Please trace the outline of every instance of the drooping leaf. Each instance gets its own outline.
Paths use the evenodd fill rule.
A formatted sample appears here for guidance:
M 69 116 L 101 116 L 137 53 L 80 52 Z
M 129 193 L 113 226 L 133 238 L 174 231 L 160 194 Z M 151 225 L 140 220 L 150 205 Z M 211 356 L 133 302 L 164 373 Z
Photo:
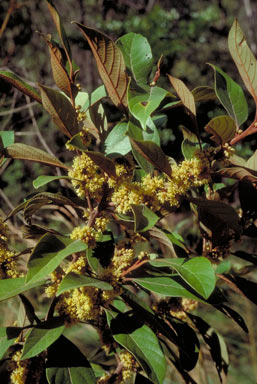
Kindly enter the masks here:
M 162 172 L 166 173 L 169 177 L 171 176 L 172 172 L 172 170 L 169 162 L 168 159 L 162 150 L 158 145 L 153 142 L 149 141 L 139 141 L 134 139 L 130 137 L 130 140 L 132 145 L 136 150 L 142 156 L 148 161 L 156 168 Z
M 150 87 L 146 90 L 133 89 L 129 87 L 128 92 L 128 106 L 131 113 L 140 123 L 143 129 L 146 129 L 147 120 L 151 115 L 158 107 L 164 98 L 169 95 L 169 92 L 162 88 L 156 86 L 154 87 Z
M 160 217 L 155 214 L 154 212 L 144 205 L 143 204 L 139 205 L 131 204 L 131 206 L 134 218 L 134 232 L 144 232 L 150 229 L 159 221 Z
M 43 106 L 50 115 L 54 122 L 62 132 L 65 135 L 70 138 L 78 132 L 78 124 L 76 112 L 69 99 L 59 92 L 51 88 L 45 86 L 41 84 L 38 84 L 39 88 L 40 88 Z
M 119 122 L 111 131 L 107 137 L 105 141 L 105 153 L 106 155 L 115 154 L 123 155 L 124 156 L 131 151 L 131 146 L 129 138 L 126 134 L 128 129 L 128 124 L 125 122 Z
M 226 346 L 220 334 L 214 330 L 211 326 L 200 317 L 194 315 L 190 313 L 188 313 L 189 318 L 192 320 L 195 326 L 198 330 L 202 336 L 205 342 L 208 346 L 213 360 L 215 363 L 216 367 L 220 380 L 223 380 L 221 375 L 224 371 L 225 376 L 227 374 L 229 362 L 228 359 L 228 354 Z
M 93 370 L 85 356 L 81 352 L 70 340 L 65 337 L 66 336 L 61 335 L 48 349 L 47 361 L 46 366 L 46 373 L 47 379 L 49 384 L 96 384 L 96 379 Z
M 177 256 L 173 246 L 172 238 L 171 238 L 163 231 L 157 228 L 152 228 L 149 232 L 150 236 L 160 243 L 161 245 L 165 247 L 165 249 L 167 257 L 171 257 L 176 258 Z
M 148 81 L 149 75 L 151 73 L 153 62 L 151 48 L 146 38 L 140 34 L 132 32 L 123 36 L 117 40 L 117 44 L 120 49 L 123 55 L 129 76 L 131 76 L 135 81 L 137 85 L 142 86 L 146 85 Z
M 232 254 L 242 259 L 252 263 L 255 265 L 257 265 L 257 255 L 255 254 L 250 254 L 244 251 L 237 251 Z
M 72 60 L 72 56 L 70 47 L 69 42 L 67 38 L 65 30 L 61 21 L 60 15 L 59 14 L 55 6 L 52 1 L 53 0 L 46 0 L 47 2 L 48 8 L 55 24 L 57 30 L 64 49 L 67 57 L 67 60 L 68 58 L 71 64 Z
M 196 110 L 194 97 L 192 93 L 181 80 L 170 75 L 168 75 L 169 80 L 172 86 L 175 90 L 181 100 L 183 105 L 191 112 L 193 116 L 196 116 Z
M 37 90 L 28 84 L 16 75 L 14 73 L 7 71 L 0 71 L 0 78 L 4 80 L 13 86 L 39 103 L 42 104 L 42 101 L 40 96 Z
M 87 151 L 86 154 L 95 164 L 111 177 L 116 177 L 116 172 L 115 163 L 110 159 L 102 154 L 102 153 L 94 151 Z
M 229 116 L 223 115 L 225 116 L 220 116 L 216 117 L 209 121 L 209 122 L 204 128 L 206 131 L 212 135 L 211 138 L 213 141 L 219 145 L 224 144 L 231 141 L 235 135 L 236 131 L 236 127 L 235 120 L 234 120 Z
M 0 327 L 0 360 L 2 359 L 5 353 L 8 349 L 9 347 L 15 343 L 17 338 L 23 329 L 24 328 L 18 327 Z
M 247 279 L 240 276 L 232 275 L 227 275 L 229 274 L 225 275 L 226 279 L 227 279 L 239 289 L 244 295 L 246 297 L 255 304 L 257 305 L 256 291 L 257 287 L 257 283 L 253 281 Z
M 98 31 L 87 27 L 82 24 L 76 23 L 83 35 L 87 40 L 90 47 L 95 58 L 99 73 L 110 97 L 114 104 L 124 112 L 126 111 L 127 103 L 127 87 L 128 81 L 125 69 L 124 59 L 120 50 L 109 37 Z
M 155 334 L 148 326 L 139 323 L 138 319 L 125 313 L 126 314 L 119 314 L 106 310 L 108 324 L 111 330 L 114 339 L 131 353 L 133 354 L 151 380 L 156 384 L 162 384 L 166 373 L 166 361 Z
M 240 327 L 240 328 L 244 330 L 244 332 L 248 333 L 248 329 L 246 324 L 244 320 L 240 314 L 231 308 L 226 305 L 222 304 L 223 305 L 219 305 L 215 306 L 218 310 L 224 314 L 229 318 L 235 321 Z
M 247 119 L 248 115 L 248 108 L 246 100 L 242 89 L 240 85 L 238 84 L 229 76 L 218 67 L 214 65 L 208 64 L 213 68 L 214 72 L 215 80 L 215 89 L 217 96 L 225 109 L 226 109 L 231 118 L 236 122 L 236 126 L 238 127 L 244 123 Z
M 68 167 L 53 156 L 45 152 L 40 149 L 24 144 L 20 143 L 16 143 L 9 146 L 3 150 L 3 153 L 5 157 L 9 158 L 27 160 L 61 168 L 68 169 Z
M 230 178 L 240 180 L 246 180 L 252 183 L 256 183 L 257 181 L 257 172 L 245 167 L 235 166 L 233 167 L 231 167 L 223 168 L 216 172 L 219 175 Z
M 56 176 L 40 175 L 42 176 L 38 176 L 33 182 L 33 186 L 36 190 L 37 189 L 53 181 L 62 179 L 66 179 L 70 180 L 70 177 L 68 176 Z
M 51 234 L 47 234 L 43 236 L 35 247 L 31 255 L 30 259 L 28 263 L 28 271 L 26 279 L 27 282 L 34 282 L 45 277 L 55 270 L 62 261 L 65 258 L 73 253 L 81 252 L 87 250 L 87 245 L 80 240 L 72 240 L 69 238 L 58 236 L 58 237 Z
M 104 281 L 94 278 L 87 276 L 80 275 L 76 273 L 71 272 L 65 276 L 62 281 L 59 287 L 57 292 L 57 296 L 68 290 L 69 290 L 85 286 L 89 286 L 98 288 L 104 290 L 111 290 L 113 289 L 112 285 Z
M 40 321 L 38 317 L 36 316 L 35 311 L 33 306 L 27 297 L 23 294 L 19 294 L 19 297 L 24 307 L 26 315 L 31 326 L 34 322 L 34 320 L 37 324 L 41 322 Z
M 39 280 L 35 282 L 26 283 L 25 278 L 26 277 L 21 277 L 17 278 L 12 278 L 0 280 L 0 301 L 2 301 L 8 299 L 26 291 L 33 288 L 43 285 L 45 282 L 45 280 Z

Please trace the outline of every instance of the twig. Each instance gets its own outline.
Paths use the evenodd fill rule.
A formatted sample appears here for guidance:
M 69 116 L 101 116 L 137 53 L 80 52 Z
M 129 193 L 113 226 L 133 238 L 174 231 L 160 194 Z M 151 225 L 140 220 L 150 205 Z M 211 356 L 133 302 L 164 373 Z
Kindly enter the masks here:
M 0 116 L 4 116 L 12 114 L 23 111 L 24 110 L 38 104 L 37 102 L 32 102 L 28 104 L 26 104 L 26 105 L 15 108 L 8 109 L 8 111 L 6 111 L 0 112 Z
M 0 39 L 1 39 L 4 32 L 8 23 L 9 19 L 11 15 L 16 9 L 17 7 L 16 0 L 10 0 L 9 7 L 8 9 L 5 17 L 1 27 L 0 30 Z

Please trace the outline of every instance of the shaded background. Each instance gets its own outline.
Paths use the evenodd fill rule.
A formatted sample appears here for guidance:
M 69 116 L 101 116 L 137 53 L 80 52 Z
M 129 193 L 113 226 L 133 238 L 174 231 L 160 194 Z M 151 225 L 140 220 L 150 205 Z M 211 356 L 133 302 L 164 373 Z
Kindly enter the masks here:
M 257 30 L 256 22 L 257 14 L 257 2 L 253 0 L 176 0 L 65 0 L 56 0 L 55 4 L 60 14 L 68 36 L 76 63 L 80 68 L 78 79 L 85 91 L 90 92 L 101 83 L 92 54 L 77 27 L 69 22 L 73 20 L 103 31 L 115 40 L 125 33 L 132 32 L 142 33 L 147 38 L 152 48 L 155 64 L 163 54 L 162 74 L 158 85 L 170 90 L 166 76 L 167 72 L 183 80 L 190 89 L 203 85 L 213 86 L 213 70 L 205 63 L 210 62 L 220 67 L 236 81 L 243 85 L 227 48 L 227 37 L 234 18 L 237 17 L 252 50 L 256 56 Z M 32 1 L 19 0 L 8 21 L 6 28 L 0 30 L 0 69 L 12 71 L 29 81 L 39 82 L 49 86 L 54 86 L 51 70 L 48 49 L 44 41 L 36 32 L 50 33 L 57 39 L 55 28 L 44 0 Z M 65 139 L 51 121 L 47 113 L 39 106 L 30 104 L 30 100 L 0 80 L 0 130 L 15 130 L 15 142 L 21 142 L 45 149 L 44 145 L 64 161 L 68 160 L 65 150 Z M 226 337 L 231 355 L 231 363 L 228 384 L 240 383 L 251 384 L 255 382 L 254 377 L 256 358 L 254 331 L 251 332 L 250 339 L 229 321 L 218 315 L 205 312 L 205 319 L 211 323 Z M 0 170 L 0 213 L 3 217 L 26 196 L 34 191 L 31 181 L 41 174 L 50 174 L 51 170 L 47 167 L 27 162 L 7 160 Z M 184 123 L 182 114 L 178 111 L 168 114 L 168 123 L 161 131 L 162 144 L 166 153 L 177 159 L 181 156 L 180 147 L 181 134 L 178 128 L 179 124 Z M 200 130 L 213 117 L 225 112 L 217 102 L 210 102 L 199 106 L 198 117 Z M 247 321 L 254 324 L 254 312 L 245 301 L 234 301 L 234 308 L 243 314 L 247 314 Z M 256 147 L 256 140 L 252 137 L 245 141 L 244 147 L 239 143 L 237 147 L 241 156 L 250 156 Z M 0 27 L 6 17 L 11 1 L 0 0 Z M 22 224 L 22 218 L 17 216 L 10 225 L 15 234 L 17 224 Z M 249 122 L 253 116 L 254 110 L 252 100 L 246 92 L 250 110 Z M 8 301 L 9 311 L 8 316 L 15 313 L 15 301 Z M 59 184 L 51 183 L 47 190 L 54 193 L 59 188 Z M 208 371 L 209 367 L 207 363 L 208 384 L 217 382 Z M 110 121 L 117 117 L 115 110 L 109 109 Z M 58 226 L 59 215 L 54 225 Z M 18 230 L 17 237 L 22 236 Z

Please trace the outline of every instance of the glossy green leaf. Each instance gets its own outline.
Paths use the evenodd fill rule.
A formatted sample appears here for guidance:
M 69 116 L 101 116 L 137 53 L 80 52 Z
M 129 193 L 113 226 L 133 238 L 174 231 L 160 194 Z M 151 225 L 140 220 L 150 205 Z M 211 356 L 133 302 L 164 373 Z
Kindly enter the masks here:
M 232 140 L 235 135 L 236 131 L 236 125 L 234 120 L 229 116 L 223 115 L 225 116 L 220 116 L 216 117 L 209 121 L 209 122 L 204 128 L 206 131 L 212 135 L 211 138 L 213 141 L 219 145 L 224 144 Z
M 218 67 L 214 65 L 210 64 L 214 71 L 215 77 L 215 91 L 219 99 L 223 106 L 227 111 L 231 118 L 235 120 L 237 127 L 241 125 L 247 120 L 248 114 L 248 106 L 242 89 L 240 85 L 238 84 L 229 76 Z
M 2 141 L 4 149 L 5 148 L 13 144 L 15 139 L 14 136 L 14 131 L 0 131 L 0 138 Z
M 94 278 L 88 276 L 80 275 L 76 273 L 70 272 L 69 274 L 64 277 L 59 287 L 57 293 L 57 297 L 61 294 L 66 291 L 84 286 L 90 286 L 98 288 L 104 290 L 111 290 L 113 289 L 112 285 L 104 281 Z
M 62 179 L 66 179 L 70 180 L 71 178 L 68 176 L 54 176 L 40 175 L 42 176 L 38 176 L 33 182 L 33 186 L 36 190 L 37 189 L 53 181 Z
M 123 55 L 128 73 L 135 81 L 139 86 L 143 86 L 148 83 L 148 79 L 152 69 L 153 61 L 152 55 L 151 48 L 146 38 L 140 34 L 132 32 L 123 36 L 117 40 L 117 44 L 121 51 Z
M 156 86 L 154 87 L 149 87 L 147 91 L 143 90 L 142 91 L 136 90 L 129 88 L 128 91 L 128 103 L 129 109 L 131 113 L 140 123 L 143 129 L 146 129 L 146 124 L 148 119 L 151 115 L 158 107 L 163 99 L 170 93 L 164 89 Z
M 42 104 L 42 101 L 40 96 L 37 90 L 28 84 L 16 75 L 14 73 L 7 71 L 0 71 L 0 78 L 4 80 L 13 86 L 39 103 Z
M 7 147 L 3 152 L 4 156 L 8 158 L 27 160 L 61 168 L 68 169 L 68 167 L 53 156 L 35 147 L 20 143 L 16 143 Z
M 41 323 L 35 326 L 28 334 L 26 338 L 22 353 L 21 360 L 28 359 L 38 355 L 45 350 L 58 339 L 63 332 L 65 328 L 63 319 L 57 318 L 52 319 Z
M 76 23 L 89 45 L 95 58 L 99 73 L 110 97 L 114 104 L 124 112 L 126 111 L 127 101 L 127 89 L 128 81 L 125 69 L 126 68 L 122 54 L 120 50 L 108 36 L 96 30 L 89 28 L 82 24 Z
M 72 342 L 62 335 L 61 335 L 59 339 L 48 348 L 48 351 L 46 367 L 46 373 L 47 379 L 49 384 L 96 384 L 96 379 L 93 370 L 85 356 L 81 352 Z
M 75 99 L 75 104 L 81 106 L 81 110 L 85 112 L 92 106 L 100 101 L 104 98 L 108 96 L 104 85 L 102 85 L 97 88 L 90 94 L 86 92 L 78 92 Z
M 152 228 L 160 219 L 160 217 L 156 215 L 153 211 L 144 205 L 143 204 L 139 205 L 131 204 L 131 206 L 134 218 L 134 232 L 144 232 Z
M 2 359 L 5 353 L 11 345 L 15 344 L 17 338 L 23 329 L 24 328 L 18 327 L 0 327 L 0 360 Z
M 78 132 L 78 126 L 77 115 L 75 109 L 72 105 L 68 98 L 61 93 L 51 88 L 45 86 L 41 84 L 38 84 L 39 88 L 40 88 L 43 106 L 50 115 L 54 122 L 62 132 L 65 135 L 70 138 Z
M 210 296 L 213 291 L 215 287 L 216 281 L 215 273 L 210 261 L 204 257 L 195 257 L 185 262 L 181 265 L 177 265 L 175 268 L 180 275 L 186 282 L 188 284 L 199 294 L 206 299 Z
M 63 259 L 72 254 L 84 251 L 87 249 L 87 245 L 80 240 L 72 240 L 69 238 L 59 236 L 57 237 L 51 234 L 45 234 L 40 240 L 34 249 L 29 260 L 28 265 L 27 282 L 32 282 L 36 281 L 45 277 L 55 270 L 59 265 Z
M 133 282 L 134 281 L 141 286 L 146 289 L 168 297 L 181 297 L 188 298 L 196 300 L 199 300 L 199 298 L 185 288 L 183 284 L 183 281 L 180 276 L 173 276 L 168 276 L 160 277 L 162 276 L 154 277 L 147 277 L 133 278 Z
M 26 291 L 33 288 L 43 285 L 45 282 L 45 280 L 42 280 L 30 283 L 26 283 L 25 278 L 26 277 L 21 277 L 17 278 L 12 278 L 0 280 L 0 301 L 2 301 L 8 299 Z
M 105 154 L 108 155 L 112 154 L 114 155 L 116 154 L 121 155 L 125 155 L 131 151 L 131 146 L 129 138 L 126 134 L 128 129 L 128 123 L 126 122 L 119 122 L 111 131 L 107 137 L 105 141 Z
M 119 314 L 106 310 L 108 324 L 111 330 L 114 339 L 131 353 L 132 353 L 144 370 L 149 378 L 156 384 L 162 384 L 166 373 L 166 361 L 155 334 L 148 326 L 140 324 L 135 317 L 124 314 Z
M 169 177 L 171 176 L 172 172 L 172 170 L 168 159 L 162 150 L 158 145 L 151 141 L 139 141 L 134 139 L 130 137 L 130 139 L 132 146 L 143 158 L 149 162 L 156 168 L 162 172 L 166 173 Z

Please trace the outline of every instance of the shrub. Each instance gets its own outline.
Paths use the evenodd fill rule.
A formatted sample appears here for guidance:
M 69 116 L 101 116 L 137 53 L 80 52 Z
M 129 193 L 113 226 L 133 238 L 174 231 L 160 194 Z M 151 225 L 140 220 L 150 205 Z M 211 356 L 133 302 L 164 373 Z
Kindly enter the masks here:
M 42 192 L 32 194 L 8 215 L 5 221 L 22 211 L 24 216 L 24 238 L 38 239 L 34 246 L 19 253 L 8 248 L 7 226 L 2 219 L 0 226 L 0 300 L 6 300 L 18 295 L 25 309 L 26 315 L 23 323 L 1 328 L 1 354 L 10 383 L 158 383 L 164 382 L 168 365 L 173 365 L 187 384 L 196 382 L 189 373 L 198 363 L 200 350 L 206 345 L 221 382 L 228 369 L 227 351 L 222 336 L 200 316 L 206 305 L 235 321 L 247 333 L 247 327 L 242 317 L 229 306 L 226 286 L 256 303 L 256 282 L 245 277 L 257 263 L 256 255 L 250 249 L 246 252 L 244 242 L 247 237 L 256 237 L 256 186 L 257 178 L 256 151 L 247 161 L 237 155 L 233 145 L 257 130 L 257 118 L 244 132 L 239 128 L 248 118 L 247 104 L 241 87 L 218 67 L 211 64 L 215 78 L 214 89 L 203 85 L 190 91 L 182 81 L 170 75 L 168 79 L 176 95 L 157 85 L 161 68 L 161 58 L 152 76 L 153 59 L 148 40 L 139 34 L 128 33 L 115 43 L 102 33 L 75 22 L 92 50 L 103 84 L 90 95 L 76 83 L 77 71 L 66 34 L 55 6 L 48 0 L 48 6 L 59 35 L 60 44 L 43 34 L 49 50 L 54 81 L 60 91 L 39 83 L 36 89 L 11 72 L 1 71 L 0 77 L 42 105 L 68 140 L 66 145 L 67 151 L 72 151 L 73 163 L 65 164 L 51 154 L 31 146 L 14 142 L 13 131 L 1 132 L 1 163 L 7 158 L 31 161 L 59 168 L 59 175 L 40 175 L 33 183 L 35 190 L 56 180 L 62 181 L 62 193 Z M 256 102 L 257 98 L 256 61 L 247 44 L 239 24 L 235 20 L 228 38 L 230 52 L 246 87 Z M 182 127 L 183 139 L 181 146 L 182 162 L 167 156 L 161 148 L 159 131 L 166 121 L 166 112 L 175 113 L 178 107 L 183 108 L 190 121 L 189 128 Z M 83 332 L 90 332 L 85 324 L 97 330 L 101 345 L 94 355 L 85 356 L 69 338 L 63 335 L 65 330 L 78 324 L 84 325 Z M 204 128 L 197 126 L 196 103 L 219 99 L 227 114 L 213 118 Z M 59 207 L 65 207 L 70 216 L 65 229 L 46 227 L 36 220 L 35 214 L 44 216 L 43 207 L 52 208 L 52 218 Z M 37 314 L 25 292 L 39 287 L 49 304 L 46 314 Z M 111 124 L 102 103 L 107 98 L 117 109 L 121 119 Z M 184 237 L 174 229 L 178 214 L 186 217 L 190 227 Z M 251 263 L 239 270 L 232 267 L 235 257 Z M 188 234 L 192 227 L 195 231 L 190 244 Z M 199 316 L 192 313 L 200 304 Z

